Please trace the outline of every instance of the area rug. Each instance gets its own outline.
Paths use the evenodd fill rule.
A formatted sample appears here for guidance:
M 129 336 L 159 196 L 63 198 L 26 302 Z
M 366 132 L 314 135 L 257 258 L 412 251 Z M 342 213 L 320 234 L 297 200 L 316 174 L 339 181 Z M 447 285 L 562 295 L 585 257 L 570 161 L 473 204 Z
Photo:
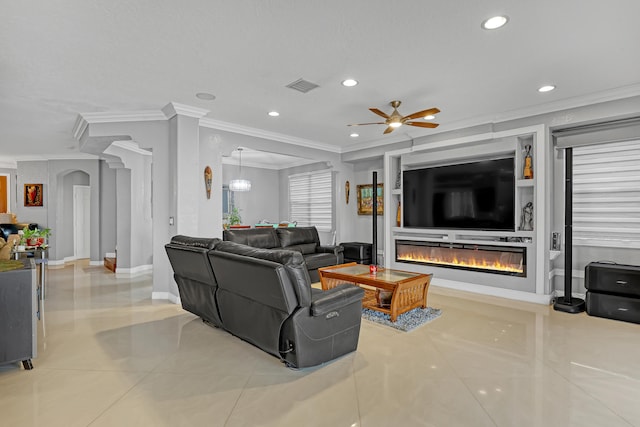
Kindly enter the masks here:
M 430 307 L 424 308 L 426 309 L 417 308 L 399 315 L 396 322 L 390 322 L 390 315 L 370 309 L 362 308 L 362 318 L 367 320 L 387 326 L 406 332 L 410 331 L 437 318 L 442 314 L 442 310 Z

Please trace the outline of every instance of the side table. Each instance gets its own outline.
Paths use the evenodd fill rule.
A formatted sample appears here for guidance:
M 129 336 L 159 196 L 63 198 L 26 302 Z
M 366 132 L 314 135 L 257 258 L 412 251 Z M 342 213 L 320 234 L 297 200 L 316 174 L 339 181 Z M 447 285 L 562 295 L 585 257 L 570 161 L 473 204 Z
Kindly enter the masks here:
M 40 299 L 45 299 L 46 270 L 45 265 L 48 261 L 47 256 L 48 246 L 39 246 L 37 247 L 26 247 L 22 250 L 18 250 L 18 247 L 14 247 L 14 248 L 11 252 L 16 260 L 24 256 L 32 255 L 36 264 L 40 266 L 39 276 L 39 295 Z

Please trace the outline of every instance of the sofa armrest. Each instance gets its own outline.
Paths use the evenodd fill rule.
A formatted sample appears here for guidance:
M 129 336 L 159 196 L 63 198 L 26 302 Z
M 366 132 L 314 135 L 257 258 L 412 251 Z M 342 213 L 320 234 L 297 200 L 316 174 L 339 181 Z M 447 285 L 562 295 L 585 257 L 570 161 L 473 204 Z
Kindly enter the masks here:
M 362 288 L 346 283 L 321 293 L 317 293 L 312 296 L 312 300 L 310 308 L 312 317 L 322 316 L 330 312 L 359 301 L 361 304 L 361 301 L 364 296 L 364 291 Z
M 321 245 L 317 246 L 316 251 L 318 253 L 332 253 L 338 256 L 344 251 L 344 249 L 341 245 L 331 246 L 319 246 Z

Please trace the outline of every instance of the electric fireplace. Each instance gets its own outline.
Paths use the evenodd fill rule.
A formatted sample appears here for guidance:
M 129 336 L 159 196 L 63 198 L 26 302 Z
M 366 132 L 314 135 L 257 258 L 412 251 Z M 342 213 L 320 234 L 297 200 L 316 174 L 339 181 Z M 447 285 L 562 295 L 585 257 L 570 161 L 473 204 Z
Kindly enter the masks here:
M 396 240 L 396 262 L 420 264 L 446 268 L 452 268 L 489 273 L 521 277 L 526 277 L 526 247 L 473 244 Z

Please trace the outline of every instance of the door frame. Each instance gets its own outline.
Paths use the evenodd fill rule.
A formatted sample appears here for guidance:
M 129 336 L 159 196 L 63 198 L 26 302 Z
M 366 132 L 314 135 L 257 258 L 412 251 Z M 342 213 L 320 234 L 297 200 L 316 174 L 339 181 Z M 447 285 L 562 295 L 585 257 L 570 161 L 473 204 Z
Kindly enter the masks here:
M 90 194 L 91 186 L 89 185 L 78 185 L 74 184 L 73 187 L 73 248 L 74 258 L 77 259 L 90 258 L 90 244 L 91 228 L 90 222 L 91 216 L 91 205 L 90 201 L 91 193 Z M 87 257 L 78 254 L 78 238 L 80 237 L 78 232 L 76 215 L 78 211 L 77 200 L 76 194 L 80 188 L 89 190 L 88 193 L 88 197 L 82 199 L 87 204 L 86 208 L 88 209 L 89 213 L 84 222 L 84 227 L 83 234 L 88 236 L 89 241 L 86 249 L 89 253 Z
M 7 213 L 12 211 L 11 210 L 11 174 L 7 173 L 0 173 L 0 176 L 4 176 L 7 178 L 6 193 Z

